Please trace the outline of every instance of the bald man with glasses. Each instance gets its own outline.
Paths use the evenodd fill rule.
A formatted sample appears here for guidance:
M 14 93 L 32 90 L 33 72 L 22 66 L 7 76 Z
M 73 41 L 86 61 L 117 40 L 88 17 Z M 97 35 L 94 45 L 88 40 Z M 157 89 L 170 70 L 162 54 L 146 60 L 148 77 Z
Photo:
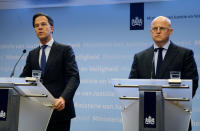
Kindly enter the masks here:
M 167 17 L 161 16 L 157 16 L 152 22 L 150 31 L 154 44 L 149 48 L 136 54 L 135 54 L 133 62 L 129 76 L 129 79 L 151 79 L 149 78 L 158 79 L 169 79 L 170 77 L 170 71 L 177 71 L 181 73 L 181 79 L 192 79 L 193 83 L 192 97 L 193 96 L 194 96 L 196 91 L 198 87 L 198 78 L 199 80 L 198 73 L 196 63 L 194 57 L 193 51 L 192 50 L 181 47 L 175 44 L 170 40 L 170 36 L 172 35 L 173 31 L 172 27 L 171 26 L 171 21 Z M 191 123 L 190 126 L 188 130 L 191 131 Z

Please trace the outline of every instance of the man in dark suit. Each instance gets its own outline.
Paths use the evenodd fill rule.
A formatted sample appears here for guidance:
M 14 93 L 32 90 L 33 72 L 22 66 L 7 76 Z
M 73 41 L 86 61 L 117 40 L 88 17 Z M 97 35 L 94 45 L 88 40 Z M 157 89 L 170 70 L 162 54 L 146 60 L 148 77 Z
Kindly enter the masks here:
M 79 77 L 79 73 L 76 61 L 75 60 L 75 55 L 71 46 L 65 45 L 60 44 L 55 41 L 52 36 L 54 28 L 53 19 L 47 15 L 42 13 L 38 13 L 33 16 L 33 25 L 36 34 L 40 41 L 40 46 L 30 51 L 27 57 L 26 64 L 20 77 L 32 77 L 32 70 L 41 70 L 42 74 L 41 78 L 43 84 L 56 99 L 54 106 L 54 110 L 48 125 L 47 131 L 70 131 L 70 126 L 71 118 L 75 117 L 75 111 L 74 106 L 73 99 L 75 92 L 78 87 L 80 82 Z
M 193 81 L 193 89 L 192 96 L 194 96 L 196 91 L 198 87 L 198 73 L 196 64 L 193 55 L 193 51 L 176 45 L 171 41 L 169 40 L 171 33 L 172 35 L 173 30 L 171 26 L 171 21 L 167 18 L 163 16 L 160 16 L 155 18 L 152 22 L 150 31 L 153 39 L 154 43 L 151 47 L 143 51 L 138 53 L 134 56 L 134 60 L 131 69 L 129 76 L 129 79 L 151 79 L 149 78 L 158 79 L 169 79 L 170 77 L 170 71 L 179 71 L 181 74 L 181 79 L 192 79 Z

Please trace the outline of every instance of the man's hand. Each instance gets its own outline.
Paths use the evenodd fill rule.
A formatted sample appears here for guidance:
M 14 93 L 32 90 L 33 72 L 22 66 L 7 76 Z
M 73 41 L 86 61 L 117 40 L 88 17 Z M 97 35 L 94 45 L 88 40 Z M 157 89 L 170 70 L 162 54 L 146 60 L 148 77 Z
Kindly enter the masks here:
M 58 97 L 60 98 L 56 99 L 55 103 L 53 108 L 59 111 L 63 110 L 65 107 L 65 99 L 62 97 Z

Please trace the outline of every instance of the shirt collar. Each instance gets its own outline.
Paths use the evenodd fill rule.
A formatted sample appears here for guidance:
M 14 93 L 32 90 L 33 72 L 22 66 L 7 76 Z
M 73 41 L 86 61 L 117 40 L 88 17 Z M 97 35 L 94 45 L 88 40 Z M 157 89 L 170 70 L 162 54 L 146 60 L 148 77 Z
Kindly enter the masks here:
M 170 41 L 169 41 L 161 48 L 165 48 L 163 49 L 168 50 L 170 43 Z M 154 42 L 154 49 L 155 49 L 159 48 Z
M 45 44 L 46 45 L 51 47 L 54 42 L 54 41 L 53 37 L 49 42 Z M 44 45 L 42 44 L 40 42 L 40 47 L 42 47 Z

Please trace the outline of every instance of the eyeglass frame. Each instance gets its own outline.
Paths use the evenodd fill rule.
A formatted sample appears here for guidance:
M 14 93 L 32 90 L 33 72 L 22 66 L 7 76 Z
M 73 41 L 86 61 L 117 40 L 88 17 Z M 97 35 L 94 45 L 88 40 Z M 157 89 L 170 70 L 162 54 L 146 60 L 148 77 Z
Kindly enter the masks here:
M 151 32 L 158 32 L 158 28 L 160 32 L 166 32 L 170 30 L 172 28 L 164 27 L 154 27 L 150 29 L 153 31 Z

